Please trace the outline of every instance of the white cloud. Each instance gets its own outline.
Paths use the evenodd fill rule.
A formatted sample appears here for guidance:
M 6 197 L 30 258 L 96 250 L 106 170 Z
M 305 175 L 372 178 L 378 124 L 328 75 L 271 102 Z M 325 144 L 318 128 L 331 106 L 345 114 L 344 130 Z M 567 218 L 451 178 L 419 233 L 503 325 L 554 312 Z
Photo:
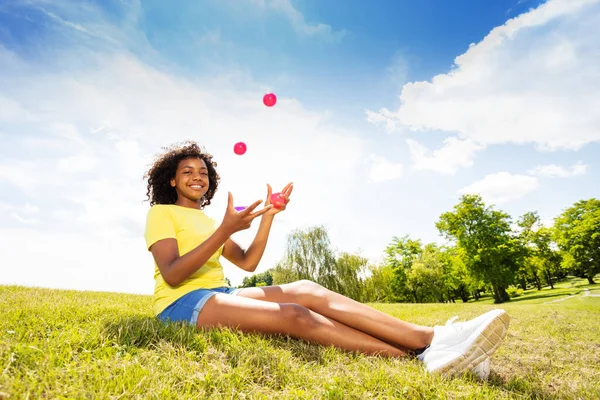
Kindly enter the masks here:
M 77 2 L 76 7 L 71 0 L 33 0 L 21 1 L 15 0 L 9 1 L 5 0 L 0 3 L 0 12 L 10 14 L 22 18 L 23 23 L 32 26 L 39 25 L 44 31 L 44 40 L 58 39 L 61 45 L 68 43 L 79 46 L 81 55 L 91 48 L 97 49 L 102 48 L 108 49 L 116 47 L 120 48 L 135 49 L 137 54 L 144 54 L 145 59 L 156 57 L 156 52 L 149 43 L 145 33 L 138 29 L 140 17 L 144 14 L 140 0 L 124 1 L 113 2 L 112 7 L 119 17 L 110 22 L 106 21 L 112 16 L 94 2 Z M 52 48 L 48 48 L 38 49 L 39 54 Z
M 567 168 L 553 164 L 547 165 L 539 165 L 527 172 L 530 173 L 529 174 L 542 177 L 568 177 L 584 175 L 587 170 L 587 165 L 580 162 L 573 165 L 569 168 Z
M 151 294 L 153 289 L 152 260 L 150 253 L 131 251 L 144 246 L 142 238 L 124 238 L 117 240 L 106 238 L 91 240 L 84 236 L 71 233 L 52 234 L 31 228 L 18 227 L 0 229 L 0 236 L 7 251 L 3 247 L 2 261 L 5 265 L 20 266 L 16 268 L 4 268 L 0 282 L 4 284 L 13 284 L 66 289 L 111 291 L 132 293 Z
M 33 119 L 34 117 L 21 107 L 21 105 L 13 99 L 7 97 L 0 93 L 0 119 L 8 122 L 12 120 L 16 120 Z M 2 48 L 0 43 L 0 52 Z M 11 60 L 6 60 L 7 63 Z
M 50 18 L 56 22 L 65 26 L 66 27 L 76 30 L 90 36 L 101 39 L 106 40 L 115 44 L 120 44 L 119 42 L 108 35 L 100 32 L 95 32 L 81 25 L 64 19 L 54 13 L 49 11 L 42 7 L 37 8 L 44 13 Z
M 482 179 L 470 185 L 459 190 L 458 194 L 478 194 L 482 197 L 484 201 L 494 203 L 505 203 L 519 199 L 536 190 L 539 186 L 538 178 L 525 175 L 511 174 L 507 172 L 499 172 L 487 175 Z
M 473 165 L 473 159 L 476 152 L 485 148 L 470 140 L 462 140 L 456 137 L 448 137 L 444 142 L 443 147 L 432 151 L 423 145 L 416 141 L 411 139 L 406 140 L 411 156 L 413 168 L 420 170 L 431 170 L 444 175 L 452 175 L 456 173 L 459 168 L 466 168 Z
M 394 113 L 386 109 L 383 109 L 378 112 L 374 112 L 370 110 L 365 110 L 367 117 L 367 121 L 377 125 L 383 123 L 385 128 L 388 133 L 395 131 L 398 127 L 398 123 L 395 117 Z
M 17 204 L 11 204 L 3 202 L 0 202 L 0 216 L 9 220 L 16 221 L 21 224 L 30 225 L 34 225 L 40 222 L 37 216 L 39 215 L 40 211 L 39 207 L 29 204 L 31 203 Z
M 63 173 L 70 173 L 90 171 L 99 166 L 99 159 L 91 155 L 76 155 L 62 158 L 58 160 L 57 170 Z
M 293 180 L 296 187 L 290 209 L 279 216 L 273 228 L 261 268 L 271 267 L 282 255 L 287 232 L 302 226 L 333 224 L 335 216 L 325 207 L 315 207 L 315 194 L 331 192 L 342 197 L 351 197 L 354 192 L 364 145 L 358 134 L 331 124 L 327 115 L 306 110 L 294 99 L 280 95 L 276 107 L 268 108 L 262 104 L 262 93 L 253 81 L 232 85 L 226 80 L 196 82 L 157 70 L 124 53 L 114 53 L 109 57 L 102 53 L 87 53 L 85 67 L 64 71 L 47 69 L 45 65 L 28 64 L 0 46 L 0 62 L 18 59 L 0 77 L 0 90 L 16 112 L 0 115 L 0 132 L 13 150 L 0 158 L 0 184 L 10 189 L 0 195 L 0 202 L 19 197 L 34 207 L 45 208 L 43 213 L 27 214 L 15 204 L 4 211 L 0 224 L 0 242 L 10 239 L 16 243 L 3 249 L 4 260 L 13 260 L 44 237 L 51 237 L 56 246 L 45 246 L 44 259 L 51 260 L 58 276 L 70 273 L 72 267 L 61 264 L 63 250 L 68 247 L 73 259 L 86 259 L 86 265 L 79 265 L 81 277 L 93 271 L 116 275 L 133 264 L 151 274 L 151 268 L 141 239 L 148 205 L 143 202 L 146 192 L 142 176 L 153 155 L 164 145 L 187 139 L 198 140 L 216 157 L 223 180 L 213 204 L 205 211 L 220 222 L 225 208 L 227 191 L 231 191 L 239 205 L 265 198 L 267 182 L 276 190 Z M 91 280 L 80 284 L 98 290 L 116 290 L 107 279 Z M 227 274 L 235 285 L 248 274 L 224 262 Z M 235 235 L 243 246 L 248 246 L 257 227 Z M 239 140 L 247 142 L 248 152 L 242 157 L 233 154 L 233 144 Z M 42 284 L 32 273 L 18 277 L 23 284 Z M 27 265 L 47 265 L 30 253 Z M 128 285 L 135 293 L 144 290 L 135 281 Z M 81 54 L 60 53 L 63 62 Z M 110 252 L 112 262 L 97 254 Z M 343 203 L 338 209 L 352 208 L 351 204 Z M 8 284 L 11 278 L 5 275 L 0 280 Z M 148 293 L 153 286 L 144 285 Z M 47 286 L 58 280 L 47 280 Z
M 401 106 L 395 113 L 387 109 L 367 113 L 368 120 L 375 123 L 385 123 L 386 127 L 408 128 L 414 131 L 438 130 L 456 133 L 462 138 L 472 140 L 483 145 L 511 143 L 532 143 L 543 149 L 576 149 L 588 143 L 600 141 L 600 75 L 596 72 L 600 61 L 598 49 L 598 27 L 600 23 L 600 0 L 550 0 L 535 9 L 519 16 L 494 29 L 480 43 L 471 45 L 467 51 L 455 59 L 455 66 L 450 72 L 436 76 L 429 82 L 415 82 L 404 85 L 400 96 Z
M 322 38 L 323 39 L 330 42 L 336 42 L 341 40 L 347 34 L 345 30 L 334 30 L 330 25 L 320 23 L 312 24 L 307 22 L 303 14 L 294 7 L 290 0 L 251 0 L 252 2 L 261 7 L 276 10 L 282 13 L 291 23 L 295 31 L 299 34 L 305 36 Z
M 373 155 L 368 157 L 372 164 L 370 170 L 369 177 L 372 182 L 383 182 L 396 179 L 402 176 L 403 169 L 403 165 L 400 163 L 395 163 L 388 160 L 384 157 Z

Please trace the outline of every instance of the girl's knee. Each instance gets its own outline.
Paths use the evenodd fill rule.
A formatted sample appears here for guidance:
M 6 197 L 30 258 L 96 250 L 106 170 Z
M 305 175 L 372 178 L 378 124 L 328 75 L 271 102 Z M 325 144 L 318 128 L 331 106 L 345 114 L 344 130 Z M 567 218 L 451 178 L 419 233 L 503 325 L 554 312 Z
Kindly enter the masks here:
M 292 294 L 294 299 L 293 301 L 302 305 L 310 309 L 321 306 L 323 302 L 327 302 L 327 294 L 328 290 L 324 287 L 317 283 L 309 280 L 300 280 L 291 284 Z
M 317 322 L 311 313 L 309 309 L 301 305 L 294 303 L 282 303 L 281 306 L 281 318 L 285 321 L 287 325 L 293 327 L 293 329 L 299 329 L 314 328 L 317 324 Z
M 292 284 L 295 292 L 302 295 L 309 294 L 320 294 L 326 289 L 318 283 L 308 280 L 299 280 Z

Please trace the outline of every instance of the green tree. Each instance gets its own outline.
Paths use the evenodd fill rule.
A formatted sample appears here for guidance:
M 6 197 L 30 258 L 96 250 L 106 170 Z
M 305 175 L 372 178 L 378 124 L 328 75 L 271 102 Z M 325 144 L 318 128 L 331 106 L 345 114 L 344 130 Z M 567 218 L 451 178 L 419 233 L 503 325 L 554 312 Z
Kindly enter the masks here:
M 285 253 L 283 260 L 277 265 L 273 272 L 274 281 L 278 284 L 283 280 L 287 280 L 293 277 L 296 280 L 306 279 L 316 282 L 329 289 L 338 292 L 342 291 L 339 279 L 336 273 L 336 260 L 335 255 L 331 247 L 329 238 L 326 229 L 320 225 L 303 230 L 299 229 L 292 232 L 288 235 Z
M 560 276 L 561 258 L 556 245 L 553 239 L 552 229 L 543 226 L 537 212 L 528 212 L 519 219 L 518 224 L 520 229 L 519 234 L 525 248 L 526 256 L 519 270 L 519 277 L 522 282 L 521 287 L 526 290 L 525 280 L 533 282 L 536 286 L 538 290 L 542 290 L 542 280 L 545 280 L 548 285 L 553 288 L 554 278 Z
M 280 261 L 271 271 L 272 276 L 274 285 L 280 285 L 293 282 L 299 280 L 297 272 L 293 270 L 292 266 L 287 264 L 285 261 Z
M 387 246 L 385 251 L 386 255 L 386 264 L 392 268 L 394 276 L 391 285 L 396 301 L 411 301 L 418 302 L 417 294 L 412 289 L 407 286 L 407 277 L 410 271 L 413 262 L 422 252 L 422 245 L 420 240 L 411 240 L 408 235 L 399 238 L 394 236 L 391 243 Z
M 273 277 L 270 270 L 257 274 L 252 275 L 249 277 L 244 277 L 244 278 L 240 287 L 242 288 L 251 287 L 265 286 L 269 286 L 273 285 Z
M 364 286 L 364 278 L 366 274 L 368 263 L 367 259 L 359 255 L 347 253 L 341 253 L 336 260 L 336 274 L 340 288 L 340 293 L 357 301 L 363 301 Z
M 436 225 L 441 234 L 453 241 L 464 251 L 466 264 L 469 271 L 473 276 L 491 286 L 495 303 L 501 303 L 510 299 L 505 289 L 513 282 L 519 261 L 523 258 L 523 250 L 518 240 L 512 237 L 510 225 L 511 220 L 508 214 L 486 206 L 479 195 L 463 195 L 453 211 L 442 214 Z
M 542 289 L 542 283 L 540 277 L 540 269 L 542 265 L 537 249 L 536 243 L 537 231 L 541 228 L 541 224 L 539 216 L 537 212 L 527 212 L 518 220 L 517 224 L 519 227 L 519 238 L 521 239 L 525 254 L 524 262 L 521 264 L 517 274 L 523 290 L 527 290 L 526 282 L 530 281 L 534 283 L 539 291 Z
M 445 275 L 448 271 L 446 260 L 438 247 L 434 244 L 427 244 L 424 248 L 420 255 L 414 259 L 407 273 L 407 286 L 414 296 L 415 302 L 443 302 L 447 293 Z
M 538 270 L 544 278 L 549 286 L 553 289 L 554 278 L 559 276 L 561 273 L 561 257 L 559 253 L 556 249 L 556 245 L 553 239 L 553 232 L 551 228 L 541 227 L 536 232 L 534 239 L 534 243 L 536 247 L 536 253 L 534 256 L 534 263 L 536 263 Z
M 390 265 L 383 263 L 383 264 L 370 267 L 368 276 L 366 278 L 363 285 L 363 302 L 378 302 L 389 303 L 397 301 L 392 288 L 392 283 L 395 278 L 394 271 Z
M 447 288 L 453 292 L 455 298 L 459 298 L 464 302 L 468 302 L 471 296 L 472 295 L 477 301 L 480 297 L 480 291 L 486 285 L 480 280 L 475 278 L 468 269 L 465 261 L 466 257 L 465 250 L 456 246 L 446 248 L 445 255 L 448 259 L 449 266 L 449 270 L 446 277 L 447 282 Z
M 580 200 L 573 205 L 556 218 L 554 226 L 557 243 L 560 248 L 565 254 L 564 261 L 566 266 L 570 268 L 574 274 L 583 278 L 587 278 L 590 284 L 594 284 L 594 276 L 600 272 L 600 200 L 593 198 L 588 200 Z

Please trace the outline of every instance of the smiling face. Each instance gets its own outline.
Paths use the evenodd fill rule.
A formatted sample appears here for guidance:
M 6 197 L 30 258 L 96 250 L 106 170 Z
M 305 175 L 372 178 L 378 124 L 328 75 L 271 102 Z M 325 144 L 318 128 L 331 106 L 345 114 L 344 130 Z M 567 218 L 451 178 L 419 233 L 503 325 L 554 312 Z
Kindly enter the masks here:
M 188 158 L 180 161 L 176 170 L 175 177 L 171 179 L 170 183 L 175 189 L 177 193 L 177 200 L 175 204 L 186 207 L 199 208 L 201 198 L 207 193 L 210 183 L 208 169 L 204 160 L 197 158 Z

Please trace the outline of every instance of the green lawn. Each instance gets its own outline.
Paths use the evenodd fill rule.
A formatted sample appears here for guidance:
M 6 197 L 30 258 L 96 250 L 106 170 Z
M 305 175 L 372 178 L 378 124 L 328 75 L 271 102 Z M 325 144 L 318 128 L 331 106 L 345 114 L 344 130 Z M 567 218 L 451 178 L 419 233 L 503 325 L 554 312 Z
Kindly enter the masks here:
M 554 289 L 551 289 L 549 285 L 544 287 L 540 290 L 535 289 L 529 289 L 519 296 L 511 299 L 511 303 L 542 304 L 554 301 L 561 301 L 567 297 L 581 295 L 587 289 L 592 294 L 600 294 L 600 284 L 590 285 L 586 279 L 574 277 L 569 277 L 565 281 L 554 284 Z M 493 297 L 489 294 L 483 296 L 478 301 L 470 300 L 471 303 L 486 304 L 493 305 Z M 595 281 L 600 283 L 600 275 L 596 275 Z
M 492 358 L 492 377 L 487 383 L 480 383 L 470 376 L 448 379 L 427 375 L 419 362 L 412 359 L 385 359 L 350 354 L 285 338 L 271 338 L 228 331 L 197 332 L 192 328 L 173 324 L 162 326 L 150 316 L 151 296 L 69 291 L 0 286 L 0 302 L 3 306 L 0 316 L 0 399 L 76 398 L 113 399 L 255 398 L 260 399 L 390 399 L 395 398 L 444 399 L 547 398 L 592 399 L 600 396 L 600 297 L 580 295 L 585 284 L 565 282 L 556 290 L 530 291 L 503 306 L 512 317 L 510 330 L 505 343 Z M 454 315 L 467 319 L 497 306 L 483 300 L 477 303 L 435 304 L 375 304 L 376 308 L 395 316 L 421 324 L 441 324 Z M 578 295 L 561 302 L 542 304 L 574 293 Z

